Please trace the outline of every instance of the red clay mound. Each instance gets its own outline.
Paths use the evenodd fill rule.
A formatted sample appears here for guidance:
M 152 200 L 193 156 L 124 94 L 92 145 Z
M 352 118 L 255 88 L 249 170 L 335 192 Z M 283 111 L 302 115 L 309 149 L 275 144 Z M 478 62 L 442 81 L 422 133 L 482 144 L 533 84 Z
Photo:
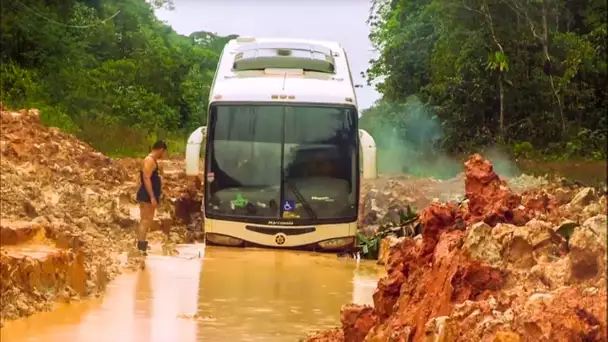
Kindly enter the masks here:
M 494 172 L 491 163 L 476 154 L 465 163 L 466 177 L 465 184 L 468 206 L 432 203 L 419 214 L 423 234 L 415 238 L 405 238 L 391 248 L 386 266 L 388 274 L 379 281 L 374 297 L 374 308 L 350 305 L 342 308 L 342 331 L 334 330 L 314 336 L 309 341 L 528 341 L 606 341 L 606 215 L 597 215 L 595 207 L 604 208 L 605 204 L 592 202 L 596 198 L 590 189 L 583 189 L 568 204 L 558 196 L 542 191 L 530 191 L 521 197 L 513 193 Z M 551 219 L 569 213 L 564 207 L 577 208 L 586 220 L 554 226 Z
M 466 196 L 469 200 L 468 206 L 471 217 L 471 222 L 476 222 L 483 221 L 493 227 L 498 223 L 512 223 L 516 225 L 522 225 L 529 221 L 529 218 L 523 207 L 520 207 L 522 200 L 520 196 L 512 192 L 507 186 L 505 181 L 501 180 L 493 170 L 493 166 L 489 161 L 484 159 L 478 154 L 473 154 L 465 163 L 465 190 Z
M 423 232 L 422 240 L 406 239 L 392 251 L 389 260 L 388 277 L 381 279 L 374 297 L 375 308 L 380 319 L 380 324 L 374 327 L 371 334 L 383 340 L 399 339 L 420 341 L 425 335 L 425 326 L 428 320 L 434 317 L 449 315 L 455 305 L 465 301 L 486 298 L 495 291 L 500 289 L 504 283 L 504 277 L 500 270 L 494 268 L 485 263 L 470 259 L 459 247 L 462 245 L 464 233 L 456 228 L 461 219 L 459 209 L 451 205 L 432 204 L 421 213 Z

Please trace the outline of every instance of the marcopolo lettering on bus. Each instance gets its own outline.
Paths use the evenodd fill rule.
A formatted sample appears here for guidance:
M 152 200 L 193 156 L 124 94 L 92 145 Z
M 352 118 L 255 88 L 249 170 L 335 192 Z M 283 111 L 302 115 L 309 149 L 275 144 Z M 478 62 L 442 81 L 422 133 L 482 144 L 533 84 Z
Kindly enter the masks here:
M 311 200 L 315 201 L 328 202 L 334 202 L 334 199 L 331 198 L 327 196 L 313 196 L 312 195 Z

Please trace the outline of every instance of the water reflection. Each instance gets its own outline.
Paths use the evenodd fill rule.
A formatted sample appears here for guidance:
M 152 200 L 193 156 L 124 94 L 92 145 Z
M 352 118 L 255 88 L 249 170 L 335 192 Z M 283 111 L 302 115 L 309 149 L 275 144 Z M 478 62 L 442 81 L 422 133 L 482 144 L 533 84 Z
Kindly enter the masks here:
M 149 256 L 145 270 L 121 276 L 111 284 L 104 298 L 62 307 L 53 312 L 38 314 L 18 322 L 9 322 L 1 332 L 2 341 L 61 341 L 65 340 L 98 342 L 105 341 L 117 342 L 240 341 L 295 341 L 311 330 L 333 327 L 339 324 L 339 311 L 342 304 L 350 302 L 370 303 L 379 270 L 371 262 L 358 265 L 352 260 L 341 260 L 332 255 L 267 250 L 215 248 L 202 249 L 203 260 L 197 257 L 202 247 L 189 245 L 180 249 L 180 257 Z
M 358 267 L 352 260 L 338 260 L 335 256 L 285 251 L 249 250 L 245 253 L 236 253 L 231 249 L 214 248 L 207 251 L 201 279 L 199 310 L 202 315 L 214 317 L 216 321 L 199 324 L 198 335 L 200 340 L 209 341 L 292 341 L 305 335 L 309 330 L 329 328 L 339 324 L 339 313 L 341 305 L 353 301 L 353 274 Z M 372 263 L 358 266 L 364 270 L 377 269 Z M 364 289 L 356 299 L 365 298 Z M 369 291 L 367 296 L 370 300 L 373 292 Z M 362 285 L 359 281 L 355 281 L 358 286 Z
M 138 332 L 137 337 L 143 341 L 150 341 L 152 336 L 150 331 L 151 327 L 149 317 L 154 317 L 154 314 L 152 306 L 155 301 L 152 301 L 153 295 L 150 279 L 150 269 L 145 269 L 136 275 L 136 283 L 134 296 L 133 315 L 124 315 L 131 318 L 131 320 L 136 322 L 138 326 L 135 330 Z M 133 340 L 134 336 L 132 334 L 129 339 Z

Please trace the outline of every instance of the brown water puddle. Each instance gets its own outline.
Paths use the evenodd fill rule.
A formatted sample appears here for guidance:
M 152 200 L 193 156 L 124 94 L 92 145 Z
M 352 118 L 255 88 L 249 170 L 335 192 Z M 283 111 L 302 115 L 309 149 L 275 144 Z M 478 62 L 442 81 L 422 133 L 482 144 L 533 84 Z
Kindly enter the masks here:
M 324 329 L 339 325 L 339 311 L 342 303 L 353 302 L 370 305 L 376 281 L 382 273 L 374 263 L 339 259 L 335 256 L 285 251 L 243 249 L 205 248 L 201 245 L 180 246 L 180 255 L 176 257 L 149 255 L 145 270 L 123 275 L 111 283 L 105 297 L 68 305 L 60 305 L 52 312 L 41 313 L 25 319 L 7 323 L 0 333 L 2 342 L 49 341 L 123 342 L 238 341 L 296 341 L 310 330 Z M 203 258 L 196 257 L 202 251 Z

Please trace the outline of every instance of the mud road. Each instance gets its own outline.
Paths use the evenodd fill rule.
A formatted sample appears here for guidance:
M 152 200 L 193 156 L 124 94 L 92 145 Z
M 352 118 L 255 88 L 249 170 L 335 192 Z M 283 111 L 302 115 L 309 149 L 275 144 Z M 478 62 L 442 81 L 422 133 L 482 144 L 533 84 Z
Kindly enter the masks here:
M 299 252 L 232 249 L 195 244 L 178 246 L 179 256 L 161 256 L 158 249 L 147 258 L 145 270 L 122 274 L 111 283 L 102 297 L 66 305 L 59 305 L 54 311 L 38 313 L 26 318 L 6 323 L 0 334 L 2 342 L 49 341 L 88 341 L 92 342 L 121 341 L 163 341 L 296 341 L 312 330 L 326 329 L 339 325 L 339 308 L 345 303 L 371 304 L 373 291 L 381 272 L 374 262 L 361 262 L 358 266 L 354 260 L 339 259 L 334 255 L 328 255 Z

